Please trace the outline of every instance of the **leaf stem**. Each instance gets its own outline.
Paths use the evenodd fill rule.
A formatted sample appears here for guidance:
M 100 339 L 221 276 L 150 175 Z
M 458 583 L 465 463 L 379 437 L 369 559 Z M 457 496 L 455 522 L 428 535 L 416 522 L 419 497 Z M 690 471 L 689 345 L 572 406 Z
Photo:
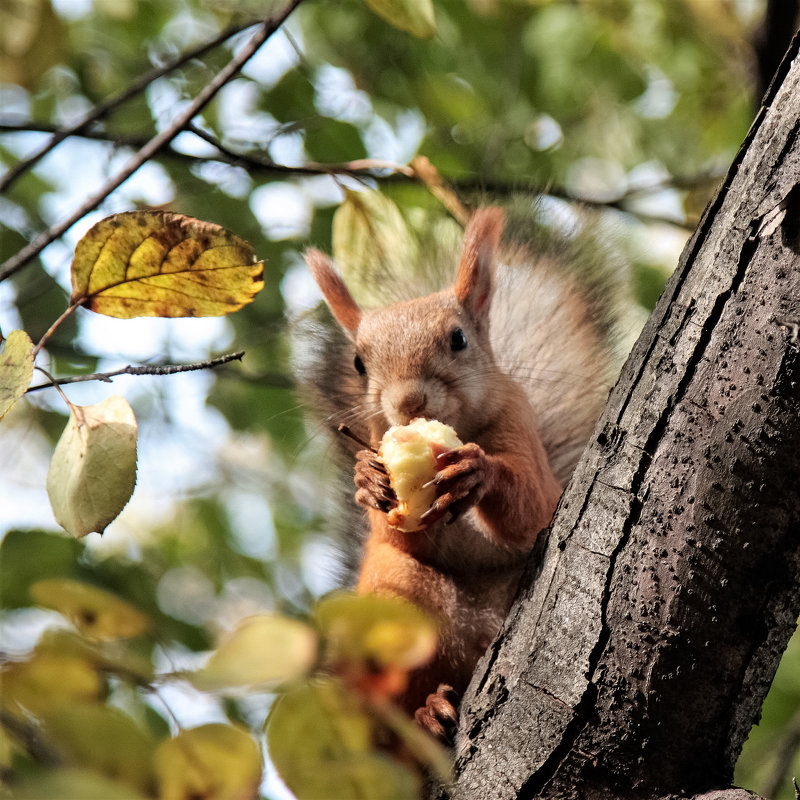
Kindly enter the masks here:
M 43 373 L 48 379 L 55 388 L 58 393 L 70 409 L 71 411 L 74 407 L 71 402 L 55 380 L 50 373 L 40 366 L 36 366 L 35 369 Z

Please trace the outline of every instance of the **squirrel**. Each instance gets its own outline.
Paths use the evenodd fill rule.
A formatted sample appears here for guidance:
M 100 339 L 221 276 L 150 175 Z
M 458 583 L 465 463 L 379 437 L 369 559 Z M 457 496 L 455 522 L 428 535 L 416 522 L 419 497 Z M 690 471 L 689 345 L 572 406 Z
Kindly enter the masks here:
M 608 315 L 596 292 L 565 266 L 556 246 L 537 253 L 534 245 L 502 243 L 505 215 L 500 207 L 480 207 L 467 222 L 454 284 L 431 294 L 369 310 L 359 307 L 330 259 L 316 248 L 306 251 L 305 260 L 343 336 L 330 343 L 303 377 L 322 418 L 345 422 L 376 448 L 389 426 L 406 424 L 416 417 L 436 419 L 453 427 L 464 444 L 437 456 L 436 499 L 423 518 L 424 528 L 409 534 L 390 528 L 386 514 L 397 504 L 386 471 L 371 448 L 354 453 L 355 502 L 366 511 L 368 526 L 356 582 L 356 592 L 398 595 L 426 611 L 439 624 L 440 644 L 434 661 L 413 673 L 399 703 L 424 728 L 445 742 L 452 741 L 457 719 L 457 704 L 481 655 L 496 636 L 514 597 L 525 562 L 541 531 L 548 526 L 564 487 L 604 405 L 614 360 Z

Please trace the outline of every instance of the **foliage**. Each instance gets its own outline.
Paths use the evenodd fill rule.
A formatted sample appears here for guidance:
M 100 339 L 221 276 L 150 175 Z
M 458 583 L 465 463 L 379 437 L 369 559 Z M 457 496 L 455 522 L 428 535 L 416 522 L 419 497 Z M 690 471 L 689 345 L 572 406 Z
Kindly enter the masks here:
M 408 667 L 389 657 L 376 674 L 363 640 L 372 623 L 330 632 L 337 600 L 313 612 L 313 598 L 332 586 L 332 550 L 322 519 L 330 515 L 323 443 L 316 430 L 309 441 L 290 385 L 284 318 L 308 303 L 298 253 L 306 241 L 348 258 L 356 272 L 367 241 L 395 271 L 410 262 L 422 228 L 447 238 L 465 206 L 486 199 L 524 198 L 547 186 L 549 221 L 571 219 L 565 199 L 597 211 L 627 257 L 634 297 L 649 308 L 717 179 L 738 146 L 755 111 L 750 40 L 760 9 L 744 18 L 727 2 L 488 0 L 388 2 L 306 3 L 194 117 L 188 131 L 167 142 L 120 188 L 12 275 L 0 270 L 0 321 L 8 332 L 0 356 L 1 506 L 9 511 L 25 501 L 24 530 L 7 530 L 0 546 L 4 701 L 0 769 L 22 796 L 170 797 L 209 791 L 210 774 L 169 766 L 200 752 L 226 776 L 216 796 L 252 795 L 258 780 L 252 737 L 259 737 L 269 700 L 261 691 L 287 679 L 292 688 L 274 708 L 271 747 L 287 778 L 295 766 L 285 761 L 319 728 L 319 754 L 338 753 L 339 785 L 380 784 L 412 793 L 418 778 L 369 752 L 375 724 L 393 729 L 413 752 L 442 770 L 434 751 L 416 743 L 386 701 Z M 10 170 L 0 181 L 0 259 L 8 260 L 96 193 L 206 87 L 253 35 L 245 24 L 284 7 L 278 0 L 143 0 L 73 3 L 23 0 L 0 9 L 0 159 Z M 138 489 L 106 534 L 74 540 L 55 533 L 55 518 L 43 515 L 46 464 L 63 429 L 111 400 L 103 383 L 64 386 L 66 406 L 51 387 L 29 393 L 34 360 L 58 380 L 116 369 L 125 358 L 162 364 L 209 359 L 233 342 L 247 352 L 243 365 L 185 376 L 117 379 L 138 421 Z M 770 768 L 763 765 L 800 700 L 790 684 L 800 656 L 795 646 L 789 652 L 737 780 L 758 790 Z M 195 268 L 153 276 L 167 250 L 198 265 L 219 236 L 234 258 L 222 271 L 241 278 L 236 302 Z M 59 511 L 55 517 L 77 536 L 102 528 L 125 504 L 127 489 L 89 520 Z M 25 172 L 8 179 L 15 163 L 46 146 L 51 132 L 82 122 L 91 121 Z M 104 314 L 203 315 L 234 311 L 225 321 L 112 319 L 87 313 L 89 306 Z M 425 651 L 426 623 L 414 620 L 387 637 Z M 260 637 L 279 644 L 240 674 L 236 667 Z M 71 508 L 63 469 L 52 480 L 61 507 Z M 74 459 L 96 447 L 73 432 Z M 134 241 L 123 233 L 132 222 L 149 237 Z M 132 489 L 130 431 L 126 438 L 127 485 Z M 296 726 L 280 735 L 281 716 Z M 121 94 L 102 114 L 92 110 Z M 260 790 L 279 794 L 275 781 Z

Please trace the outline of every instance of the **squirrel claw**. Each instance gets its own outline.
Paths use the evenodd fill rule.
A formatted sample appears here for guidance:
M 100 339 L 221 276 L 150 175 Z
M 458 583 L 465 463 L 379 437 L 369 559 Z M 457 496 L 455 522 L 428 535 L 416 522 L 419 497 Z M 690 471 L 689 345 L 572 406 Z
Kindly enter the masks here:
M 369 450 L 361 450 L 357 455 L 354 478 L 354 482 L 357 490 L 355 496 L 356 502 L 363 506 L 387 513 L 398 504 L 394 491 L 391 487 L 388 475 L 383 464 L 374 458 L 374 453 Z
M 415 712 L 415 719 L 418 725 L 430 733 L 441 742 L 448 746 L 453 746 L 458 717 L 456 709 L 458 698 L 457 694 L 453 688 L 446 684 L 440 684 L 435 693 L 429 694 L 424 705 Z

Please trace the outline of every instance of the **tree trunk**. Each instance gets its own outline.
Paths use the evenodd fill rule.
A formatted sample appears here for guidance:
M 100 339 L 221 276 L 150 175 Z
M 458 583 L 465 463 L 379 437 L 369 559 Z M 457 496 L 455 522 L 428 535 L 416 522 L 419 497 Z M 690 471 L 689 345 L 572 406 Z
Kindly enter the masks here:
M 627 363 L 554 520 L 551 533 L 534 555 L 523 588 L 502 633 L 481 662 L 462 705 L 456 783 L 440 795 L 471 800 L 518 798 L 647 798 L 699 796 L 730 800 L 752 795 L 729 787 L 738 753 L 758 713 L 800 611 L 800 345 L 793 322 L 800 316 L 800 63 L 797 36 L 723 185 L 708 209 Z

